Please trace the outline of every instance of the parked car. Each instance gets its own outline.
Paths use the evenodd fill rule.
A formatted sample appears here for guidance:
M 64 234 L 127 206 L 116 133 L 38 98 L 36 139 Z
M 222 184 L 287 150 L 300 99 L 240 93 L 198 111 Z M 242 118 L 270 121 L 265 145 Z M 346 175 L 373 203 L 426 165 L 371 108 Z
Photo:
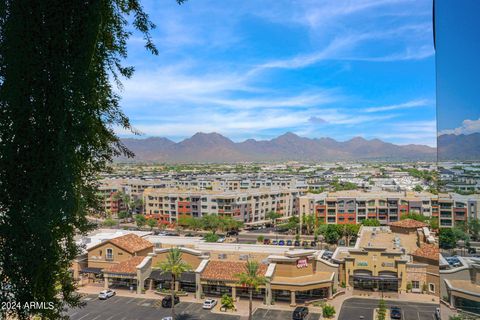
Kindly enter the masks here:
M 292 318 L 294 320 L 302 320 L 306 319 L 309 313 L 309 309 L 306 307 L 298 307 L 293 311 Z
M 217 303 L 217 300 L 213 299 L 208 299 L 204 301 L 202 308 L 205 309 L 210 310 L 214 308 Z
M 172 300 L 171 295 L 167 295 L 169 296 L 165 296 L 162 300 L 162 307 L 167 308 L 171 308 L 172 306 Z M 181 302 L 178 296 L 176 296 L 175 295 L 174 300 L 175 305 Z
M 227 237 L 230 236 L 238 236 L 239 234 L 240 233 L 236 230 L 230 230 L 226 233 Z
M 294 244 L 294 246 L 298 246 L 297 247 L 301 245 L 301 242 L 299 241 L 295 241 Z
M 169 316 L 161 318 L 161 320 L 173 320 L 173 317 Z
M 270 244 L 270 239 L 264 239 L 263 244 L 267 245 Z
M 292 246 L 292 240 L 287 240 L 286 243 L 287 246 Z
M 441 320 L 440 308 L 436 308 L 435 315 L 435 320 Z
M 278 241 L 277 243 L 277 240 L 274 240 L 270 243 L 273 245 L 277 245 Z
M 222 237 L 218 239 L 217 242 L 217 243 L 221 243 L 225 242 L 226 239 L 223 237 Z
M 394 320 L 402 319 L 402 313 L 401 308 L 396 306 L 392 306 L 390 309 L 390 319 L 396 319 Z
M 279 240 L 278 243 L 278 245 L 282 246 L 285 245 L 285 241 L 283 240 Z
M 195 235 L 191 233 L 187 233 L 186 235 L 185 233 L 185 237 L 194 237 Z
M 302 244 L 303 247 L 308 247 L 309 246 L 309 242 L 307 241 L 303 241 Z
M 311 241 L 310 246 L 312 247 L 316 247 L 317 245 L 317 243 L 315 241 Z
M 109 290 L 104 290 L 99 293 L 98 298 L 101 300 L 105 300 L 116 295 L 116 292 L 114 290 L 108 289 Z

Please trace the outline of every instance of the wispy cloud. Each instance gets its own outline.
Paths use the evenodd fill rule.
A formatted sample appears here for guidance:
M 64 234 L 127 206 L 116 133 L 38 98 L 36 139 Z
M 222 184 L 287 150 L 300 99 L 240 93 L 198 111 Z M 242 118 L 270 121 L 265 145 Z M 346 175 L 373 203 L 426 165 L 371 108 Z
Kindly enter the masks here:
M 403 109 L 407 109 L 419 107 L 427 106 L 431 104 L 429 100 L 425 99 L 421 99 L 417 100 L 414 100 L 403 103 L 385 106 L 375 107 L 366 108 L 364 111 L 368 113 L 389 111 Z

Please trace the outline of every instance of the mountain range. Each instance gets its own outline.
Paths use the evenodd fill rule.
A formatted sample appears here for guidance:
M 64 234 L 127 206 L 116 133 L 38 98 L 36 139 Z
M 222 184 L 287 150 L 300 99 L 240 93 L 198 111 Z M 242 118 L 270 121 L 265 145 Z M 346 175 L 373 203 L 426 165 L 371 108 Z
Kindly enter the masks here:
M 249 139 L 242 142 L 235 142 L 217 133 L 197 133 L 191 137 L 177 143 L 166 138 L 156 137 L 141 139 L 128 138 L 122 139 L 123 144 L 132 151 L 136 156 L 132 159 L 119 158 L 118 161 L 180 163 L 232 163 L 252 161 L 286 161 L 290 160 L 305 161 L 369 160 L 400 161 L 413 161 L 418 160 L 433 161 L 436 157 L 436 149 L 425 145 L 397 145 L 376 139 L 368 140 L 360 137 L 356 137 L 344 142 L 340 142 L 330 138 L 305 138 L 289 132 L 270 140 L 261 140 Z
M 438 146 L 438 157 L 440 161 L 451 160 L 480 160 L 480 133 L 473 133 L 471 134 L 461 134 L 457 135 L 453 134 L 444 134 L 439 136 L 437 144 Z

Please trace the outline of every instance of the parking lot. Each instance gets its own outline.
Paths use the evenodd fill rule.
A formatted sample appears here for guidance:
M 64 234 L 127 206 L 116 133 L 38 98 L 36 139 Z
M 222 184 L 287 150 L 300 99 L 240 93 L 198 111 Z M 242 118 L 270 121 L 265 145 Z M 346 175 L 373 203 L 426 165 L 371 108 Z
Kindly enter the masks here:
M 339 316 L 338 320 L 353 320 L 358 319 L 369 320 L 373 320 L 373 310 L 378 307 L 379 301 L 380 300 L 372 299 L 352 298 L 344 301 Z M 419 303 L 415 303 L 403 301 L 390 301 L 386 300 L 387 307 L 394 306 L 400 307 L 402 311 L 402 320 L 435 320 L 434 313 L 438 305 L 434 304 Z
M 69 310 L 68 314 L 72 320 L 159 320 L 163 317 L 171 315 L 170 309 L 161 307 L 161 300 L 135 298 L 115 296 L 107 300 L 99 300 L 95 295 L 88 295 L 82 299 L 86 304 L 86 307 Z M 229 320 L 240 319 L 240 317 L 229 315 L 216 314 L 202 309 L 202 305 L 198 303 L 181 302 L 174 307 L 177 315 L 177 319 L 184 320 L 201 320 L 205 319 L 212 320 L 220 320 L 225 319 Z
M 253 316 L 253 320 L 275 320 L 292 319 L 292 317 L 293 311 L 289 311 L 273 310 L 258 308 L 255 312 Z M 305 320 L 319 320 L 320 318 L 320 314 L 309 313 L 309 314 Z

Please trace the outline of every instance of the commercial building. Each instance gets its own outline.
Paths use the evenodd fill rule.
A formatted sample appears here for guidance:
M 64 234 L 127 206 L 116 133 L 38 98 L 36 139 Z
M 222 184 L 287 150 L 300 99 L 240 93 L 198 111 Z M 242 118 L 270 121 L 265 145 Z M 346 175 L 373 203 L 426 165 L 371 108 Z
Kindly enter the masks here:
M 437 253 L 436 245 L 426 242 L 429 237 L 426 225 L 417 221 L 407 219 L 392 223 L 390 226 L 372 227 L 361 226 L 355 248 L 341 247 L 337 248 L 331 260 L 339 265 L 339 281 L 347 287 L 361 291 L 398 292 L 406 292 L 411 287 L 412 292 L 427 293 L 434 295 L 438 295 L 439 282 L 438 277 L 438 259 L 434 259 Z
M 356 190 L 352 191 L 326 192 L 318 194 L 307 194 L 299 197 L 299 212 L 301 217 L 304 215 L 314 215 L 317 221 L 324 223 L 331 224 L 361 223 L 364 219 L 378 219 L 383 225 L 400 220 L 402 215 L 415 213 L 427 216 L 438 216 L 438 202 L 436 196 L 430 193 L 398 192 L 364 192 Z

